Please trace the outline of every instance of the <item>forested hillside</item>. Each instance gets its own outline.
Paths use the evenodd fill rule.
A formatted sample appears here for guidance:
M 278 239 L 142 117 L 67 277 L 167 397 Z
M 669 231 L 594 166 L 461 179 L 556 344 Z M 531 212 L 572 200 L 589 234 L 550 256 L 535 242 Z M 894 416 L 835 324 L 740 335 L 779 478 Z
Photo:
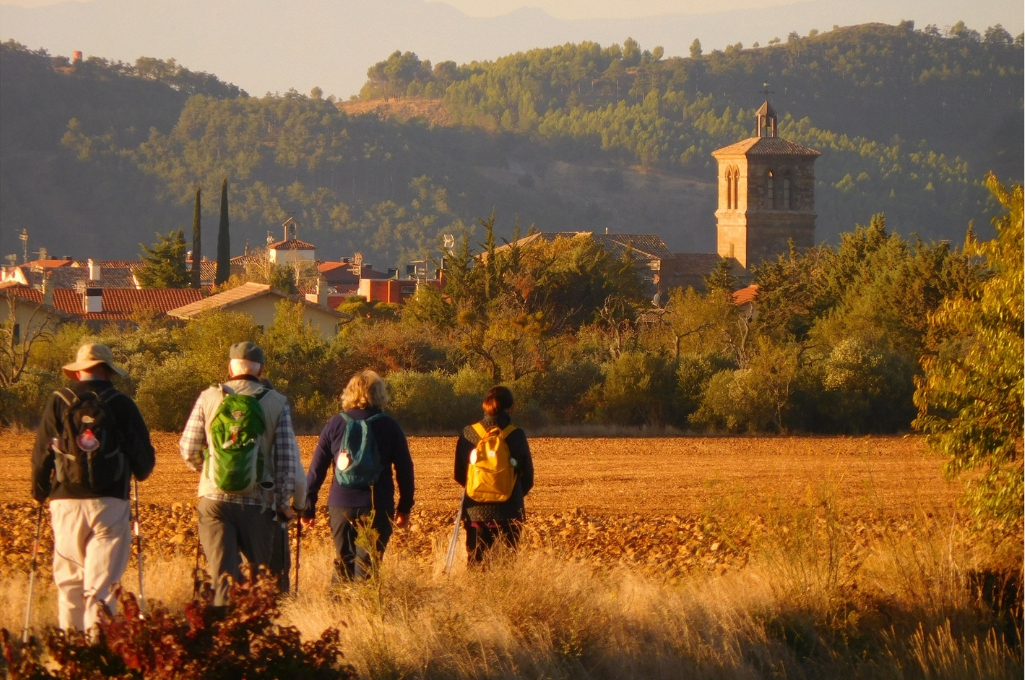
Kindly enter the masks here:
M 781 119 L 780 135 L 823 151 L 817 165 L 818 240 L 835 241 L 839 233 L 883 211 L 891 228 L 928 239 L 962 239 L 967 222 L 991 211 L 981 179 L 991 169 L 1001 178 L 1020 181 L 1022 162 L 1022 40 L 995 26 L 981 34 L 958 23 L 947 35 L 906 22 L 898 26 L 864 25 L 747 48 L 739 45 L 705 55 L 696 43 L 689 58 L 665 58 L 660 47 L 643 48 L 632 40 L 606 47 L 591 43 L 534 50 L 489 62 L 432 64 L 407 51 L 371 67 L 359 101 L 339 103 L 313 93 L 254 98 L 205 74 L 191 74 L 175 64 L 144 59 L 131 66 L 94 61 L 75 67 L 11 43 L 3 45 L 1 79 L 0 237 L 4 254 L 18 246 L 13 227 L 30 229 L 33 247 L 74 248 L 77 254 L 132 255 L 158 231 L 188 225 L 196 182 L 213 194 L 223 177 L 229 177 L 234 251 L 248 238 L 256 245 L 291 213 L 304 225 L 299 236 L 318 244 L 327 258 L 361 251 L 380 268 L 435 248 L 439 233 L 460 233 L 495 209 L 499 234 L 510 235 L 515 222 L 545 229 L 586 229 L 658 233 L 677 250 L 711 251 L 714 247 L 714 149 L 749 136 L 765 82 Z M 212 223 L 217 205 L 206 205 Z

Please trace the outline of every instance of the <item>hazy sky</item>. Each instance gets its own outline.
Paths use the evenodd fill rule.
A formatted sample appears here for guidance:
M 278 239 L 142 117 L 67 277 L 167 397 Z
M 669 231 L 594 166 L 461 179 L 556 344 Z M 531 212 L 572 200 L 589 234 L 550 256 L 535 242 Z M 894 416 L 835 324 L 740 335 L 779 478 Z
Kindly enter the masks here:
M 479 17 L 495 17 L 526 7 L 540 8 L 552 16 L 566 20 L 597 18 L 636 18 L 672 14 L 703 14 L 749 8 L 762 8 L 797 4 L 802 0 L 426 0 L 433 3 L 449 5 L 470 16 Z M 0 5 L 13 5 L 27 7 L 41 7 L 66 2 L 91 2 L 95 0 L 0 0 Z M 1016 16 L 1023 13 L 1022 0 L 990 0 L 987 4 L 990 8 L 999 7 Z M 972 0 L 935 0 L 934 4 L 949 7 L 963 6 L 966 14 L 964 18 L 970 22 L 972 8 L 978 5 Z M 860 4 L 860 0 L 835 0 L 835 5 L 848 7 Z M 893 0 L 892 7 L 916 4 L 911 0 Z M 298 0 L 294 6 L 301 8 L 302 0 Z
M 524 7 L 534 7 L 542 9 L 551 15 L 562 19 L 605 18 L 632 18 L 670 14 L 697 14 L 745 8 L 793 4 L 798 0 L 589 0 L 430 0 L 447 4 L 471 16 L 499 16 Z
M 979 32 L 999 22 L 1015 36 L 1023 30 L 1025 6 L 1018 0 L 802 0 L 0 0 L 0 40 L 13 39 L 33 49 L 46 48 L 51 54 L 69 56 L 73 51 L 132 63 L 141 56 L 174 59 L 191 70 L 212 73 L 257 95 L 294 89 L 307 93 L 314 86 L 344 99 L 359 92 L 366 79 L 367 68 L 397 50 L 408 50 L 435 63 L 449 59 L 463 64 L 535 48 L 587 40 L 607 45 L 632 37 L 645 48 L 663 47 L 667 57 L 687 55 L 692 41 L 699 38 L 706 51 L 740 43 L 747 46 L 790 34 L 870 22 L 895 23 L 910 18 L 920 28 L 933 23 L 943 30 L 962 19 Z

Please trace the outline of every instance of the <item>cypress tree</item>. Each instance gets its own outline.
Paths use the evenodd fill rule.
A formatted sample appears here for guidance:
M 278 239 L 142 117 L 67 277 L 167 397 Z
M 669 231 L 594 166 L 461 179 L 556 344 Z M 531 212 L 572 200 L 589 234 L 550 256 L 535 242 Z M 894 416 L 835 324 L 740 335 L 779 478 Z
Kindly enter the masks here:
M 191 275 L 192 287 L 197 289 L 201 287 L 201 187 L 197 186 L 194 210 L 193 225 L 192 270 Z
M 222 181 L 220 205 L 220 216 L 217 247 L 217 266 L 215 282 L 218 286 L 227 281 L 230 275 L 230 243 L 228 209 L 227 192 L 227 182 L 226 178 Z

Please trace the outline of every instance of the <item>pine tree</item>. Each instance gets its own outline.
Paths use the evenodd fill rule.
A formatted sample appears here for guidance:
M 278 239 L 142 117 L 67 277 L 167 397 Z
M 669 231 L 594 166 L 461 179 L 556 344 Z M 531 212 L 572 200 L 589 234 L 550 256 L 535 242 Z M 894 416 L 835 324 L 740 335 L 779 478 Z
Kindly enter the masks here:
M 140 286 L 144 288 L 183 288 L 189 285 L 189 276 L 186 266 L 186 245 L 182 228 L 164 235 L 157 233 L 158 241 L 149 247 L 140 243 L 143 250 L 140 258 L 145 262 L 136 274 Z
M 230 275 L 230 241 L 227 194 L 227 182 L 226 178 L 222 181 L 220 207 L 220 216 L 217 247 L 217 267 L 215 279 L 215 284 L 219 285 L 227 281 Z
M 197 186 L 196 193 L 192 231 L 193 235 L 192 260 L 192 268 L 191 279 L 192 287 L 197 289 L 201 287 L 201 187 Z
M 704 279 L 706 289 L 710 294 L 714 291 L 727 295 L 731 295 L 736 289 L 738 281 L 737 277 L 733 275 L 732 270 L 731 258 L 721 258 L 717 264 L 715 269 L 707 275 Z

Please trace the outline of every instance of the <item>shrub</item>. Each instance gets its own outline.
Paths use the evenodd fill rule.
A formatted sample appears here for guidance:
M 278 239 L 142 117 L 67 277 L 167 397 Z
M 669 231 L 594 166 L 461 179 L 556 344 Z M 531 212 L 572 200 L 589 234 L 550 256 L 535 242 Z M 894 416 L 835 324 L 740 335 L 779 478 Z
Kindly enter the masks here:
M 265 679 L 297 677 L 319 680 L 356 678 L 355 668 L 344 662 L 337 629 L 328 629 L 316 640 L 303 643 L 298 629 L 274 624 L 279 617 L 275 579 L 264 578 L 232 588 L 232 603 L 226 611 L 212 606 L 209 587 L 204 598 L 187 603 L 182 614 L 173 614 L 158 602 L 148 601 L 148 614 L 143 617 L 133 594 L 117 588 L 121 614 L 102 617 L 98 640 L 93 642 L 81 632 L 46 631 L 40 645 L 16 646 L 6 629 L 2 631 L 4 652 L 11 678 L 169 678 L 177 680 L 208 680 L 236 678 Z
M 733 362 L 724 356 L 716 354 L 682 354 L 678 360 L 676 372 L 677 386 L 675 411 L 677 418 L 681 424 L 686 423 L 688 417 L 700 407 L 702 394 L 711 378 L 717 373 L 724 370 L 737 368 Z
M 817 400 L 820 430 L 824 424 L 829 429 L 858 433 L 865 432 L 890 432 L 908 429 L 915 414 L 911 398 L 914 388 L 913 381 L 915 366 L 898 354 L 872 347 L 857 338 L 848 338 L 835 345 L 823 363 L 820 377 L 823 391 Z
M 151 429 L 161 431 L 178 431 L 182 430 L 200 392 L 214 382 L 209 375 L 197 369 L 190 357 L 176 355 L 171 357 L 161 365 L 153 368 L 140 380 L 135 396 L 136 402 L 147 424 Z
M 37 423 L 50 396 L 53 392 L 63 386 L 64 380 L 61 374 L 29 367 L 23 372 L 19 381 L 5 388 L 0 388 L 0 423 L 7 425 L 19 425 L 30 426 Z
M 659 356 L 637 351 L 629 351 L 621 354 L 615 361 L 605 364 L 602 369 L 605 381 L 601 388 L 599 401 L 594 413 L 598 421 L 623 425 L 662 425 L 672 416 L 674 379 L 671 363 Z
M 554 421 L 565 424 L 583 423 L 589 413 L 595 406 L 591 397 L 591 391 L 602 379 L 601 366 L 589 361 L 581 361 L 559 365 L 540 375 L 536 385 L 536 393 L 539 403 Z
M 438 371 L 427 373 L 412 371 L 400 371 L 389 374 L 386 379 L 391 397 L 389 409 L 407 432 L 439 432 L 459 428 L 464 424 L 462 416 L 455 407 L 456 399 L 453 389 L 453 377 Z
M 361 323 L 344 331 L 347 350 L 345 364 L 354 371 L 369 367 L 383 374 L 395 371 L 412 371 L 429 372 L 443 368 L 446 358 L 444 348 L 434 345 L 427 326 L 384 322 Z
M 758 394 L 753 388 L 756 380 L 751 368 L 745 369 L 719 371 L 709 380 L 702 394 L 700 408 L 688 418 L 690 424 L 699 429 L 733 431 L 755 431 L 769 427 L 772 422 L 773 409 L 765 394 Z

